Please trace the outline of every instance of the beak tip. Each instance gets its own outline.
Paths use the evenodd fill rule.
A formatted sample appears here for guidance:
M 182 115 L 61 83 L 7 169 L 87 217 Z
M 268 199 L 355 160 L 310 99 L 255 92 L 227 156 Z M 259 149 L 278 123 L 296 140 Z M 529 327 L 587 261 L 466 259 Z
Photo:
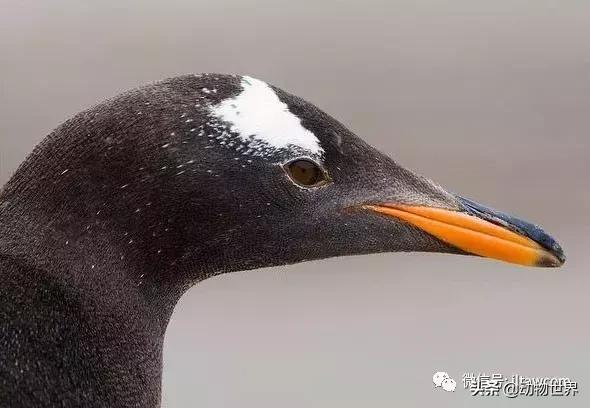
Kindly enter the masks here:
M 566 256 L 562 248 L 553 237 L 546 233 L 541 228 L 537 227 L 535 233 L 530 235 L 532 237 L 544 248 L 544 253 L 539 258 L 537 265 L 541 267 L 562 267 L 566 260 Z
M 469 214 L 482 218 L 490 222 L 508 229 L 530 239 L 540 246 L 536 261 L 532 265 L 539 267 L 560 267 L 566 262 L 566 257 L 562 248 L 553 237 L 548 234 L 540 227 L 536 225 L 492 209 L 465 198 L 457 196 L 459 202 Z
M 566 260 L 566 256 L 561 249 L 551 252 L 545 252 L 541 255 L 537 261 L 536 266 L 540 267 L 557 268 L 563 266 Z

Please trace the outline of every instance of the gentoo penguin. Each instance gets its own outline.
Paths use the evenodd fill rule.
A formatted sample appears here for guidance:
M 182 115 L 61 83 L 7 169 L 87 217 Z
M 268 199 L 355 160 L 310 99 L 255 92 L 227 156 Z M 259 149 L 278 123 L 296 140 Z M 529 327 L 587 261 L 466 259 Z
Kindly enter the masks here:
M 566 258 L 558 244 L 540 228 L 448 192 L 436 184 L 409 171 L 358 138 L 337 121 L 308 102 L 260 80 L 245 76 L 207 74 L 176 77 L 122 94 L 74 116 L 49 135 L 24 162 L 0 192 L 0 407 L 157 407 L 160 403 L 163 337 L 175 303 L 189 287 L 206 278 L 223 273 L 345 255 L 403 251 L 422 251 L 478 255 L 530 266 L 560 266 Z

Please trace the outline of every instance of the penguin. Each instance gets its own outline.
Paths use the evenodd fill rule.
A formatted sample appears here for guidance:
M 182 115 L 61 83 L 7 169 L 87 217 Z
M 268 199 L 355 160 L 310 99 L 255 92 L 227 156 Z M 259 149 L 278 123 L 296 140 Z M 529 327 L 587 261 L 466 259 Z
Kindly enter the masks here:
M 256 78 L 236 75 L 204 74 L 181 76 L 132 90 L 85 110 L 59 126 L 36 147 L 0 192 L 0 407 L 160 407 L 161 397 L 162 349 L 165 331 L 175 304 L 189 287 L 214 275 L 339 256 L 408 251 L 447 253 L 487 257 L 527 266 L 558 267 L 566 261 L 563 250 L 554 239 L 537 226 L 451 193 L 433 182 L 406 169 L 371 146 L 313 104 Z

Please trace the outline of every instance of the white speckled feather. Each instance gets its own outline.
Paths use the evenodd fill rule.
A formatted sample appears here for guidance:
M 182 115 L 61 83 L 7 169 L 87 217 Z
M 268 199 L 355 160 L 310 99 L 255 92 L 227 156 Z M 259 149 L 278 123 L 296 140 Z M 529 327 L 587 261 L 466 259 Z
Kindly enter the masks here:
M 287 105 L 280 100 L 272 88 L 264 82 L 245 75 L 242 79 L 243 90 L 233 98 L 227 99 L 212 107 L 211 111 L 219 120 L 229 123 L 231 132 L 236 134 L 246 143 L 253 141 L 272 149 L 280 149 L 298 147 L 313 156 L 321 156 L 323 151 L 318 139 L 312 132 L 303 127 L 299 118 L 288 110 Z

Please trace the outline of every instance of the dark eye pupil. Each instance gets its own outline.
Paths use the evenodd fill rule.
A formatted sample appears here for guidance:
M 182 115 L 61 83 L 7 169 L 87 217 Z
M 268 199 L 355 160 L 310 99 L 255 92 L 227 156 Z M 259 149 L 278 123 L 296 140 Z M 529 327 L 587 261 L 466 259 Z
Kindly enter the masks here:
M 311 161 L 307 160 L 297 160 L 292 162 L 287 165 L 288 172 L 295 182 L 305 186 L 312 186 L 318 184 L 323 181 L 325 177 L 323 172 L 318 165 Z

